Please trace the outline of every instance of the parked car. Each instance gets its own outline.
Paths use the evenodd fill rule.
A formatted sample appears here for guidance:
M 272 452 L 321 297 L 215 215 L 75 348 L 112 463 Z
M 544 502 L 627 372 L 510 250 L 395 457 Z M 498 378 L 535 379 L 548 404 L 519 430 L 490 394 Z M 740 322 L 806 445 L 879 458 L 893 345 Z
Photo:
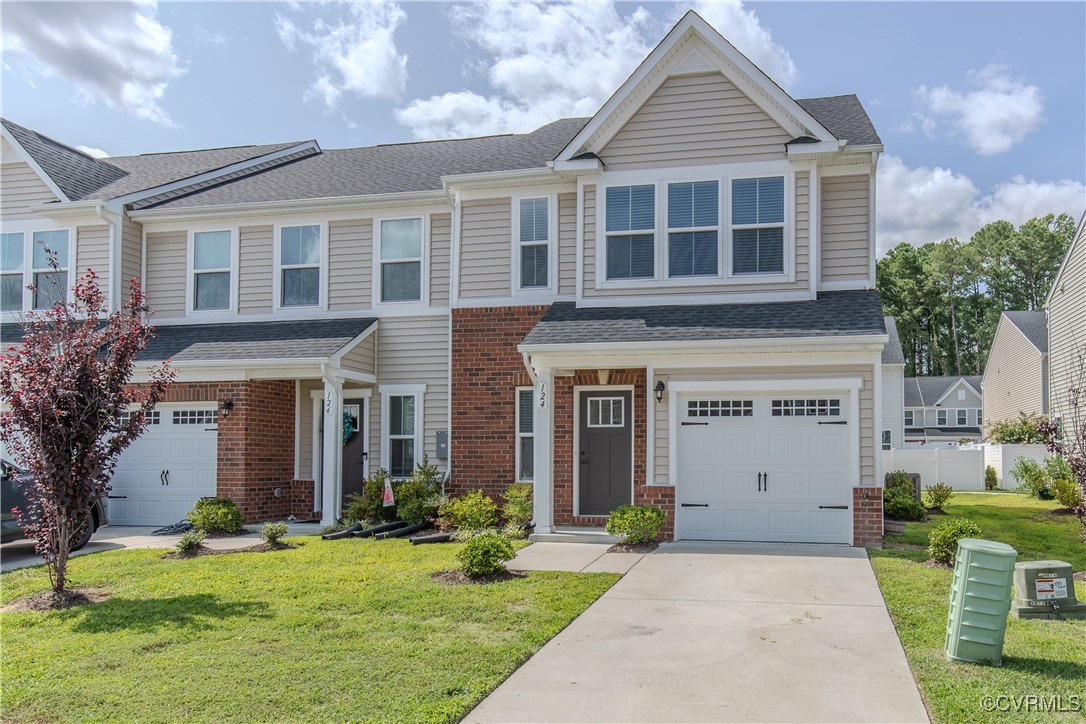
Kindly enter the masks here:
M 0 500 L 2 504 L 0 508 L 0 542 L 6 542 L 25 537 L 23 530 L 16 519 L 14 509 L 25 509 L 27 505 L 25 489 L 30 479 L 28 473 L 6 460 L 0 460 Z M 92 536 L 106 520 L 101 504 L 97 500 L 92 509 L 89 524 L 84 526 L 71 545 L 71 550 L 79 550 L 87 544 Z

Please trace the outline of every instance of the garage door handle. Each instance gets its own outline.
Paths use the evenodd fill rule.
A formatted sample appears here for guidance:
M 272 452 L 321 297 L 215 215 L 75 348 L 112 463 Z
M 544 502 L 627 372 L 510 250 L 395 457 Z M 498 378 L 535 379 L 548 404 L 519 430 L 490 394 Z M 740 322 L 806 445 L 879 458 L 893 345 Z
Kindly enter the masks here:
M 837 421 L 820 421 L 816 424 L 821 425 L 847 425 L 847 421 L 843 420 Z
M 685 508 L 692 507 L 696 507 L 705 508 L 709 507 L 709 504 L 704 504 L 684 503 L 680 503 L 681 507 Z
M 170 471 L 166 469 L 165 474 L 165 484 L 168 486 L 170 484 L 169 477 Z
M 833 509 L 846 510 L 850 507 L 846 505 L 820 505 L 817 509 Z
M 165 470 L 160 470 L 160 485 L 165 485 Z
M 107 495 L 108 499 L 127 499 L 127 496 L 121 496 Z
M 762 490 L 762 473 L 758 472 L 758 491 L 761 492 Z
M 707 426 L 710 424 L 707 422 L 698 422 L 684 421 L 680 425 L 687 426 Z

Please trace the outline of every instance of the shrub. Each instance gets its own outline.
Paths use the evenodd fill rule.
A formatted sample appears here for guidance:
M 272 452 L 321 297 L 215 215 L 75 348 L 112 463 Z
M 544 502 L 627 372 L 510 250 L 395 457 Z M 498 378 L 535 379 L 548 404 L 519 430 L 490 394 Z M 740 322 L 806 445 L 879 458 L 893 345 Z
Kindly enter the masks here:
M 201 548 L 206 536 L 201 530 L 193 529 L 183 533 L 176 545 L 177 552 L 184 555 L 190 555 L 195 553 Z
M 954 493 L 952 488 L 944 483 L 940 483 L 935 485 L 927 487 L 925 491 L 927 499 L 928 506 L 932 508 L 941 510 L 946 503 L 951 499 Z
M 424 456 L 423 461 L 416 465 L 410 478 L 392 482 L 395 505 L 384 506 L 384 486 L 390 475 L 385 469 L 378 469 L 364 481 L 362 494 L 353 493 L 348 496 L 343 515 L 347 521 L 374 524 L 400 519 L 410 523 L 422 522 L 436 515 L 440 496 L 441 472 Z
M 195 506 L 188 516 L 188 520 L 199 530 L 205 533 L 223 532 L 234 533 L 241 529 L 244 518 L 234 501 L 228 498 L 202 498 L 196 502 Z
M 1035 444 L 1044 442 L 1044 437 L 1040 431 L 1040 424 L 1044 421 L 1040 415 L 1030 415 L 1021 411 L 1018 418 L 1013 420 L 1005 420 L 992 424 L 989 428 L 987 440 L 992 443 L 999 444 Z
M 894 489 L 887 489 L 884 493 L 883 509 L 884 517 L 899 521 L 923 521 L 927 515 L 923 504 L 913 498 L 911 494 L 906 494 Z
M 943 564 L 950 565 L 954 563 L 959 541 L 964 538 L 975 538 L 981 536 L 981 529 L 972 521 L 965 518 L 954 518 L 942 523 L 933 529 L 929 537 L 929 554 L 932 559 Z
M 495 531 L 487 531 L 475 536 L 468 541 L 457 555 L 464 573 L 473 578 L 504 572 L 505 568 L 504 563 L 514 558 L 515 552 L 510 541 Z
M 396 511 L 395 507 L 384 507 L 383 501 L 385 482 L 390 476 L 385 469 L 378 469 L 363 481 L 363 489 L 361 493 L 353 493 L 347 496 L 347 504 L 344 510 L 343 517 L 348 523 L 361 522 L 365 524 L 373 524 L 395 520 Z
M 649 542 L 655 540 L 657 533 L 666 521 L 666 515 L 662 509 L 651 506 L 622 505 L 612 512 L 606 526 L 606 532 L 611 535 L 618 536 L 623 543 L 635 544 Z
M 264 524 L 261 531 L 261 536 L 264 542 L 270 546 L 278 545 L 281 539 L 288 533 L 288 527 L 286 523 L 280 522 L 270 522 Z
M 444 502 L 439 513 L 439 519 L 443 530 L 454 529 L 470 531 L 476 531 L 493 528 L 498 524 L 498 507 L 495 502 L 480 490 L 473 490 L 461 496 L 449 499 Z
M 911 477 L 904 470 L 899 470 L 887 473 L 884 491 L 891 494 L 898 493 L 905 495 L 916 500 L 916 487 Z
M 502 508 L 502 516 L 507 526 L 526 526 L 532 519 L 534 514 L 532 494 L 534 489 L 530 483 L 517 482 L 510 484 L 502 496 L 504 502 Z
M 1042 498 L 1050 498 L 1050 492 L 1048 488 L 1048 480 L 1044 468 L 1034 460 L 1020 456 L 1016 461 L 1011 471 L 1012 475 L 1019 484 L 1019 489 L 1023 490 L 1033 497 Z
M 998 480 L 996 470 L 991 466 L 987 466 L 985 470 L 984 485 L 985 490 L 996 490 L 998 487 Z
M 527 538 L 527 532 L 523 526 L 521 525 L 506 524 L 501 530 L 501 534 L 509 540 L 522 540 Z
M 1059 479 L 1073 479 L 1073 473 L 1069 464 L 1065 459 L 1057 455 L 1053 455 L 1046 458 L 1044 465 L 1045 474 L 1049 483 L 1050 484 Z
M 1062 508 L 1074 509 L 1083 504 L 1083 495 L 1081 487 L 1072 479 L 1066 478 L 1060 478 L 1053 481 L 1050 486 L 1052 494 L 1055 499 Z

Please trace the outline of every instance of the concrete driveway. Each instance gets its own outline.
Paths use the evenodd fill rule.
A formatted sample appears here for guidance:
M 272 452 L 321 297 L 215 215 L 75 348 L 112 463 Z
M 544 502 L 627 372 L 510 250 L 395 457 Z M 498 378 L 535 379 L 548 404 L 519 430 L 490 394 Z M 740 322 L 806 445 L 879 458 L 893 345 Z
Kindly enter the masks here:
M 675 543 L 637 560 L 625 577 L 500 686 L 465 719 L 471 722 L 515 722 L 530 721 L 595 722 L 762 721 L 785 722 L 928 722 L 926 712 L 864 550 L 838 547 L 761 544 Z

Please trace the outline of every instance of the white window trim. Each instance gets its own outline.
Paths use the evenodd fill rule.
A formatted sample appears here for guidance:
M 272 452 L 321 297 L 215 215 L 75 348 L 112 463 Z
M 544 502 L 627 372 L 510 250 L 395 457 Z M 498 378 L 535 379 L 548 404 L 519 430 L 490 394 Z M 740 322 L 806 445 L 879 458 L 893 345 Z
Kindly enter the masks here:
M 888 429 L 883 429 L 880 442 L 881 444 L 881 449 L 884 451 L 893 449 L 893 438 L 892 431 Z
M 628 181 L 600 184 L 597 191 L 597 249 L 596 266 L 597 288 L 620 288 L 639 287 L 652 282 L 660 282 L 660 248 L 661 204 L 660 191 L 661 181 L 654 178 L 647 178 L 640 181 Z M 650 185 L 654 187 L 654 223 L 651 229 L 615 231 L 606 231 L 606 198 L 608 188 L 620 188 Z M 608 279 L 607 274 L 607 242 L 611 236 L 646 236 L 653 235 L 653 276 L 628 279 Z
M 597 395 L 589 398 L 588 411 L 589 419 L 586 424 L 590 428 L 622 428 L 626 427 L 627 412 L 625 404 L 625 398 L 621 396 L 608 397 Z M 605 425 L 602 420 L 597 424 L 593 424 L 591 420 L 592 416 L 592 402 L 602 402 L 604 399 L 610 402 L 610 419 Z M 614 405 L 616 401 L 620 402 L 621 417 L 619 423 L 615 424 L 613 415 Z
M 660 268 L 663 269 L 663 278 L 670 283 L 681 280 L 716 280 L 723 276 L 723 229 L 721 225 L 725 202 L 722 191 L 724 184 L 720 178 L 708 177 L 693 177 L 689 178 L 678 178 L 661 181 L 660 188 L 665 197 L 662 201 L 661 218 L 664 229 L 664 242 L 658 252 Z M 718 225 L 714 227 L 682 227 L 670 228 L 669 223 L 669 184 L 708 182 L 717 182 Z M 699 274 L 672 278 L 670 267 L 670 234 L 675 233 L 695 233 L 715 230 L 717 234 L 717 268 L 714 274 Z
M 511 196 L 511 287 L 513 297 L 552 296 L 556 293 L 558 266 L 557 262 L 558 214 L 558 195 L 554 193 L 546 194 L 537 193 Z M 547 245 L 547 263 L 548 285 L 537 287 L 521 287 L 521 247 L 523 243 L 520 238 L 520 211 L 521 201 L 541 198 L 547 199 L 548 237 L 546 242 L 526 242 L 531 245 Z
M 430 304 L 429 268 L 430 264 L 430 212 L 422 213 L 388 214 L 372 217 L 373 226 L 372 283 L 372 308 L 379 311 L 382 307 L 406 311 L 413 309 L 426 310 Z M 406 220 L 409 219 L 421 219 L 420 280 L 420 300 L 382 301 L 381 250 L 381 227 L 383 221 Z M 392 263 L 413 261 L 413 259 L 388 260 Z
M 727 214 L 727 243 L 724 245 L 727 253 L 725 266 L 727 278 L 734 280 L 752 280 L 787 282 L 794 281 L 795 267 L 795 171 L 784 173 L 762 173 L 736 174 L 726 178 L 727 190 L 723 209 Z M 762 178 L 782 177 L 784 182 L 784 214 L 782 226 L 782 272 L 735 273 L 733 269 L 734 256 L 733 235 L 736 230 L 761 229 L 777 228 L 779 224 L 755 224 L 733 225 L 731 209 L 732 189 L 732 181 Z
M 955 411 L 955 426 L 969 426 L 969 417 L 968 410 L 964 408 L 957 408 Z M 960 423 L 961 418 L 964 417 L 965 421 Z
M 524 478 L 520 475 L 522 458 L 521 455 L 521 440 L 524 438 L 532 438 L 534 447 L 535 434 L 534 413 L 535 408 L 534 387 L 515 387 L 515 460 L 514 477 L 517 482 L 525 482 L 534 483 L 534 474 L 532 478 Z M 531 396 L 533 403 L 531 407 L 533 411 L 533 429 L 532 433 L 523 433 L 520 426 L 521 418 L 521 413 L 520 396 L 526 392 Z
M 37 220 L 28 222 L 3 222 L 3 233 L 19 233 L 23 235 L 22 300 L 21 310 L 0 313 L 3 322 L 17 322 L 23 320 L 25 314 L 32 312 L 42 312 L 48 310 L 34 310 L 33 305 L 33 293 L 25 287 L 32 284 L 34 279 L 33 256 L 33 234 L 39 232 L 68 231 L 68 255 L 66 301 L 73 301 L 72 289 L 75 285 L 78 277 L 77 236 L 77 227 L 60 226 L 44 224 Z
M 949 408 L 941 408 L 936 411 L 936 424 L 939 426 L 948 425 L 949 415 Z
M 981 427 L 983 424 L 983 408 L 975 408 L 975 416 L 976 426 Z
M 389 424 L 390 416 L 389 409 L 391 396 L 414 396 L 415 400 L 414 432 L 413 438 L 415 461 L 416 466 L 422 459 L 423 450 L 420 442 L 423 437 L 425 384 L 398 384 L 396 385 L 381 385 L 378 390 L 381 397 L 380 432 L 381 440 L 380 454 L 381 462 L 381 468 L 388 471 L 390 467 L 390 428 Z
M 273 313 L 291 313 L 297 311 L 327 310 L 329 301 L 328 289 L 329 279 L 329 267 L 328 263 L 329 251 L 329 233 L 327 221 L 286 222 L 273 225 L 273 277 L 272 281 L 273 297 Z M 319 247 L 319 296 L 317 305 L 282 305 L 282 273 L 286 269 L 312 268 L 313 265 L 283 265 L 281 260 L 282 244 L 282 229 L 317 225 L 320 234 Z
M 185 287 L 186 303 L 186 317 L 205 317 L 214 318 L 237 313 L 239 290 L 239 266 L 240 248 L 238 227 L 209 226 L 205 228 L 193 228 L 188 231 L 187 238 L 186 279 Z M 205 310 L 195 308 L 195 246 L 195 234 L 208 232 L 228 232 L 230 236 L 231 250 L 230 257 L 231 265 L 229 269 L 230 281 L 229 306 L 224 309 Z M 209 273 L 222 270 L 200 270 L 199 273 Z

